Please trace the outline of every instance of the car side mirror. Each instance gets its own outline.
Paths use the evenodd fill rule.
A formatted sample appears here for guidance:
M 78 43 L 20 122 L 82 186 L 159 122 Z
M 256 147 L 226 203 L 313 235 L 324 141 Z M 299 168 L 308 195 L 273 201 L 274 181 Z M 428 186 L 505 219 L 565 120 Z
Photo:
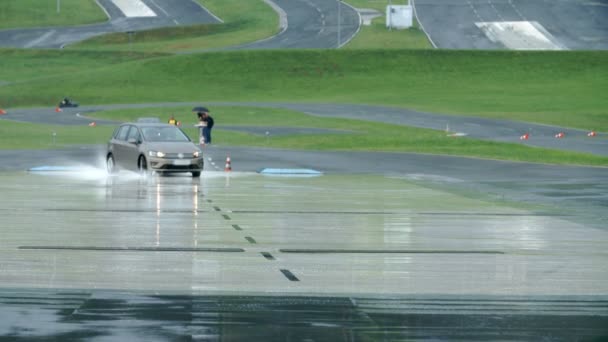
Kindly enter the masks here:
M 133 138 L 129 138 L 131 139 L 128 139 L 128 143 L 132 144 L 137 145 L 140 143 L 137 139 Z

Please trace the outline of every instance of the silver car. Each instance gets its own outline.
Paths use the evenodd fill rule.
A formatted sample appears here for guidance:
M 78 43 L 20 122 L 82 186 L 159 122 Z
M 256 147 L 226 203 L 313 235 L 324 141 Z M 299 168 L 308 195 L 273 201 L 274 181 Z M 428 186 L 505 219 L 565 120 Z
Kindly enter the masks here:
M 119 168 L 147 173 L 153 171 L 161 173 L 170 172 L 190 172 L 193 177 L 200 177 L 204 164 L 204 159 L 201 151 L 182 130 L 175 126 L 161 123 L 125 123 L 118 127 L 108 143 L 106 162 L 108 173 L 115 173 Z

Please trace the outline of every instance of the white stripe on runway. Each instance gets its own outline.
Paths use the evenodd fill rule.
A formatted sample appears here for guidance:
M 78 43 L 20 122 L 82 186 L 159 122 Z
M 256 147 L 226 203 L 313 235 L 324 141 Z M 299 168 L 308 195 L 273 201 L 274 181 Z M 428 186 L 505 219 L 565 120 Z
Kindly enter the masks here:
M 31 41 L 24 45 L 25 48 L 31 48 L 41 43 L 47 39 L 56 32 L 54 31 L 56 30 L 50 30 L 38 38 Z
M 486 35 L 492 41 L 501 43 L 509 49 L 518 50 L 562 50 L 567 49 L 541 25 L 537 22 L 523 21 L 514 21 L 512 22 L 479 22 L 475 23 Z
M 113 3 L 123 12 L 126 17 L 155 17 L 157 16 L 155 12 L 149 8 L 146 4 L 139 0 L 112 0 Z

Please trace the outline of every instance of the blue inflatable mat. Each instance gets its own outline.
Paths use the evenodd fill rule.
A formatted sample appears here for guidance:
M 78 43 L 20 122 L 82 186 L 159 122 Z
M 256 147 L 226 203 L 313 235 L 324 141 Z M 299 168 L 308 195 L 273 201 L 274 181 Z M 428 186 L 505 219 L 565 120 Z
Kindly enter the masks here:
M 78 167 L 56 166 L 40 166 L 38 167 L 34 167 L 27 170 L 27 171 L 32 172 L 75 172 L 80 171 L 83 169 Z
M 320 175 L 323 173 L 321 172 L 316 170 L 308 169 L 292 169 L 272 168 L 265 168 L 259 171 L 260 174 L 277 175 Z

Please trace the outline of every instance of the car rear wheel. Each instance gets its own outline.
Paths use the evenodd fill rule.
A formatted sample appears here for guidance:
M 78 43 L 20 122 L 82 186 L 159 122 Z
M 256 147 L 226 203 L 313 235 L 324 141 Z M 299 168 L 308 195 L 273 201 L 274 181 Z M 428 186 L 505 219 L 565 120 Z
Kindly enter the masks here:
M 138 170 L 141 175 L 146 175 L 148 174 L 148 170 L 146 158 L 144 156 L 140 156 L 138 162 Z
M 201 173 L 200 171 L 194 171 L 196 172 L 192 172 L 192 177 L 196 178 L 200 177 Z
M 110 154 L 107 158 L 106 163 L 107 173 L 110 174 L 115 174 L 117 170 L 116 169 L 115 161 L 113 155 Z

